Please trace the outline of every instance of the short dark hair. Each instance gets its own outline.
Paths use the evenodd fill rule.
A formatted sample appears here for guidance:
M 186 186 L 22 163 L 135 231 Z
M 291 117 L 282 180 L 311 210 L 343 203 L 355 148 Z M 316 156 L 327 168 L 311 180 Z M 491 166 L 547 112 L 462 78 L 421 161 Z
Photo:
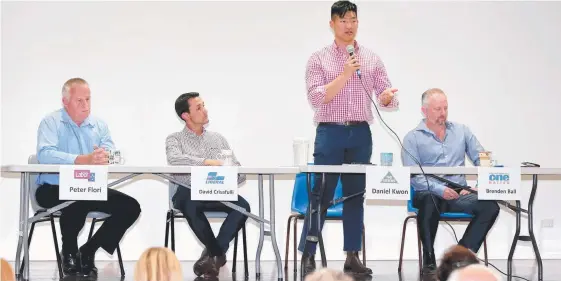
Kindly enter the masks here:
M 175 110 L 179 118 L 183 120 L 184 119 L 180 116 L 185 112 L 190 113 L 189 109 L 189 105 L 188 101 L 193 98 L 199 97 L 199 93 L 197 92 L 189 92 L 187 93 L 182 94 L 176 99 L 175 104 Z
M 331 8 L 331 17 L 332 19 L 336 16 L 340 17 L 338 18 L 343 18 L 347 12 L 354 12 L 356 16 L 357 14 L 358 16 L 357 9 L 357 5 L 349 1 L 345 0 L 341 0 L 334 3 Z

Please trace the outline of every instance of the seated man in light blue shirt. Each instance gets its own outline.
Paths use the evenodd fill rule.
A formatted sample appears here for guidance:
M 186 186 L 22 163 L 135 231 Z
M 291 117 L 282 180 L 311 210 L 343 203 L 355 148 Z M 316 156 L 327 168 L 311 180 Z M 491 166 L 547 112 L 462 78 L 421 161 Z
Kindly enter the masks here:
M 65 83 L 62 90 L 62 100 L 64 107 L 46 116 L 39 124 L 37 144 L 37 159 L 40 164 L 78 165 L 103 165 L 108 164 L 108 150 L 115 149 L 108 127 L 103 121 L 90 116 L 90 91 L 88 83 L 80 78 L 72 78 Z M 78 274 L 89 275 L 98 273 L 94 261 L 96 251 L 101 248 L 112 254 L 126 231 L 137 219 L 141 211 L 139 203 L 133 198 L 113 189 L 107 189 L 107 201 L 78 201 L 61 210 L 60 223 L 62 242 L 62 254 L 63 270 L 65 274 Z M 40 174 L 37 180 L 38 188 L 36 192 L 36 199 L 39 205 L 44 208 L 51 208 L 64 202 L 59 199 L 59 174 Z M 110 215 L 91 239 L 78 249 L 77 237 L 84 225 L 88 212 L 99 211 Z
M 411 178 L 411 185 L 416 191 L 412 204 L 419 209 L 418 216 L 419 228 L 423 249 L 423 280 L 436 280 L 436 264 L 433 247 L 439 222 L 440 214 L 437 212 L 464 212 L 474 215 L 459 244 L 477 253 L 487 234 L 497 218 L 499 211 L 498 204 L 494 201 L 478 201 L 477 195 L 465 190 L 455 190 L 449 187 L 435 179 L 421 175 L 417 175 Z M 447 121 L 448 107 L 446 95 L 441 89 L 432 88 L 422 94 L 422 111 L 426 118 L 422 120 L 416 128 L 408 133 L 404 139 L 404 147 L 411 155 L 404 151 L 402 153 L 402 159 L 404 166 L 418 166 L 412 155 L 422 166 L 437 167 L 465 166 L 465 158 L 466 154 L 475 166 L 479 166 L 479 152 L 483 151 L 483 148 L 469 128 L 463 124 Z M 446 178 L 461 185 L 468 186 L 464 175 L 453 175 Z M 430 184 L 427 188 L 427 179 Z

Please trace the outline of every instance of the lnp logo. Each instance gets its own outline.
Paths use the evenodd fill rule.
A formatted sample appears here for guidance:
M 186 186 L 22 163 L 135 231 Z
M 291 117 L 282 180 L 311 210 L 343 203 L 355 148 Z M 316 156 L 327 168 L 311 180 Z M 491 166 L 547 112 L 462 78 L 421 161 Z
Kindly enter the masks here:
M 390 173 L 392 172 L 388 172 L 384 177 L 381 182 L 382 183 L 393 183 L 397 184 L 398 183 L 394 176 Z
M 488 181 L 489 179 L 489 184 L 510 184 L 510 178 L 508 173 L 490 173 L 489 176 Z
M 206 184 L 224 184 L 224 181 L 225 177 L 223 176 L 218 176 L 217 172 L 209 172 L 207 176 Z
M 89 183 L 90 182 L 95 182 L 95 173 L 92 173 L 88 170 L 75 170 L 74 173 L 74 179 L 87 179 Z

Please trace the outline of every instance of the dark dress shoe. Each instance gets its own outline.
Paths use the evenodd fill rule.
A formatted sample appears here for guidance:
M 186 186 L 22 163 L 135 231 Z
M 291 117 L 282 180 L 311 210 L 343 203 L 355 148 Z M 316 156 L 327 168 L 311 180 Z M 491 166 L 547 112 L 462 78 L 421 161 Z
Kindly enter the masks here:
M 214 258 L 210 257 L 205 249 L 202 254 L 200 258 L 195 263 L 193 267 L 193 270 L 196 276 L 201 277 L 199 276 L 203 275 L 211 277 L 214 276 L 218 276 L 218 271 L 216 263 Z
M 215 258 L 215 262 L 216 266 L 218 269 L 224 266 L 226 263 L 227 262 L 226 255 L 222 254 L 224 255 L 216 256 Z
M 306 254 L 306 253 L 302 255 L 301 265 L 301 275 L 305 276 L 306 275 L 310 273 L 315 271 L 316 267 L 315 259 L 315 255 Z
M 95 258 L 95 253 L 93 254 L 82 253 L 81 251 L 78 251 L 78 255 L 81 267 L 81 273 L 85 276 L 97 276 L 98 269 L 96 267 L 94 262 Z
M 75 275 L 81 271 L 81 267 L 80 267 L 78 258 L 76 254 L 65 253 L 64 251 L 61 252 L 62 264 L 62 269 L 64 274 L 67 275 Z
M 432 264 L 427 264 L 429 265 L 424 266 L 422 270 L 422 281 L 437 281 L 437 269 L 436 265 Z
M 363 265 L 360 260 L 358 254 L 358 252 L 347 252 L 347 257 L 344 266 L 344 272 L 351 274 L 362 275 L 368 275 L 372 274 L 372 270 L 369 268 Z

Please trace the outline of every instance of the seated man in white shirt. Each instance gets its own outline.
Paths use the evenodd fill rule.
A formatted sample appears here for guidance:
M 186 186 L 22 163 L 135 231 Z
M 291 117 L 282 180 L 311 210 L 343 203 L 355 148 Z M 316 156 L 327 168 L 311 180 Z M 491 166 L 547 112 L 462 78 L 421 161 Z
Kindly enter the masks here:
M 229 244 L 246 222 L 247 216 L 219 202 L 209 201 L 195 201 L 191 199 L 191 175 L 173 175 L 177 180 L 185 184 L 185 186 L 179 186 L 173 198 L 174 207 L 181 210 L 191 228 L 197 237 L 206 247 L 200 258 L 194 265 L 193 270 L 197 276 L 213 277 L 218 275 L 218 271 L 226 262 L 225 254 L 229 248 Z M 208 115 L 204 102 L 197 93 L 190 92 L 179 96 L 175 103 L 175 109 L 177 114 L 186 124 L 183 130 L 169 135 L 166 140 L 166 147 L 167 161 L 169 165 L 202 166 L 220 166 L 224 163 L 218 159 L 218 154 L 223 150 L 230 150 L 229 144 L 221 134 L 206 130 L 205 125 L 209 122 Z M 218 211 L 227 212 L 228 216 L 224 221 L 217 237 L 215 237 L 204 211 Z M 250 204 L 242 197 L 238 195 L 238 201 L 232 202 L 250 212 Z M 246 176 L 239 174 L 238 179 L 238 185 L 245 182 Z M 233 165 L 240 166 L 240 164 L 233 154 Z

